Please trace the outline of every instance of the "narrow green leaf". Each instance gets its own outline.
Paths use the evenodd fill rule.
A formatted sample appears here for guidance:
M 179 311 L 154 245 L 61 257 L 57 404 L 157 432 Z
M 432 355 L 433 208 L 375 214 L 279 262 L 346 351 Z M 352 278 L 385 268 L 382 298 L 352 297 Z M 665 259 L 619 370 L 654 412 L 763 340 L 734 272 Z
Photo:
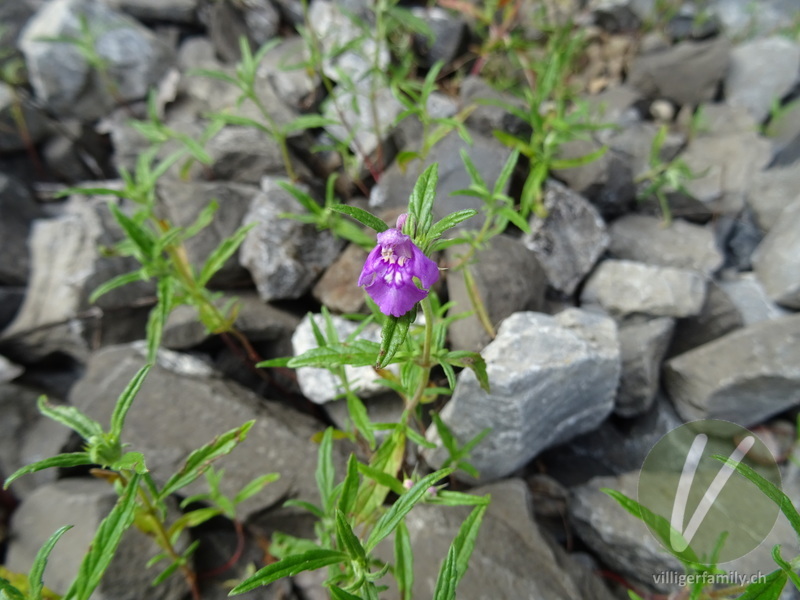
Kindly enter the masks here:
M 390 534 L 418 502 L 428 493 L 428 489 L 441 479 L 450 475 L 456 469 L 448 468 L 434 472 L 423 478 L 397 500 L 387 512 L 378 520 L 367 541 L 365 547 L 368 552 L 372 551 L 378 543 Z
M 479 353 L 475 352 L 452 352 L 447 355 L 447 362 L 455 366 L 471 369 L 475 375 L 481 387 L 485 392 L 490 393 L 490 385 L 485 361 Z
M 388 488 L 398 495 L 403 495 L 406 491 L 402 483 L 395 476 L 365 464 L 358 464 L 358 470 L 360 473 L 376 482 L 380 485 Z
M 406 339 L 410 326 L 416 318 L 416 307 L 411 309 L 408 313 L 400 317 L 387 316 L 382 329 L 380 350 L 376 364 L 376 368 L 383 368 L 387 366 Z
M 238 87 L 238 83 L 236 79 L 230 75 L 221 71 L 204 69 L 191 69 L 187 74 L 191 76 L 201 76 L 224 81 Z
M 336 535 L 339 547 L 347 553 L 351 559 L 365 566 L 367 559 L 365 550 L 355 533 L 342 512 L 336 509 L 335 514 Z
M 131 272 L 116 276 L 97 287 L 92 293 L 89 298 L 89 303 L 95 303 L 97 299 L 116 288 L 129 284 L 148 279 L 141 270 Z
M 734 460 L 729 457 L 714 454 L 713 458 L 721 461 L 730 467 L 734 469 L 741 475 L 750 480 L 763 493 L 775 503 L 783 513 L 789 521 L 797 535 L 800 536 L 800 515 L 789 497 L 774 484 L 747 465 Z
M 358 489 L 359 480 L 358 473 L 358 468 L 359 464 L 355 454 L 350 454 L 347 465 L 347 474 L 342 484 L 338 504 L 338 510 L 346 515 L 350 515 L 353 511 L 355 505 Z
M 199 213 L 194 222 L 183 231 L 183 238 L 186 239 L 193 237 L 213 222 L 214 216 L 219 209 L 219 203 L 216 199 L 210 201 L 208 205 Z
M 248 499 L 258 493 L 268 484 L 278 480 L 280 478 L 280 474 L 276 473 L 270 473 L 257 477 L 244 486 L 236 495 L 234 498 L 234 504 L 238 504 Z
M 133 523 L 136 507 L 137 494 L 139 487 L 139 474 L 134 474 L 129 481 L 123 493 L 109 515 L 102 521 L 96 533 L 93 541 L 81 565 L 77 576 L 62 600 L 88 600 L 100 582 L 113 557 L 124 534 Z
M 251 420 L 239 427 L 231 430 L 219 436 L 208 444 L 192 452 L 179 472 L 172 476 L 164 486 L 159 495 L 162 500 L 200 477 L 209 467 L 213 461 L 229 453 L 245 439 L 248 432 L 255 422 Z
M 345 591 L 341 588 L 332 585 L 328 588 L 334 600 L 365 600 L 360 596 L 358 596 Z
M 507 132 L 499 130 L 494 130 L 493 133 L 496 138 L 504 145 L 513 149 L 529 158 L 532 158 L 533 151 L 526 142 Z
M 457 558 L 454 546 L 451 544 L 446 558 L 440 569 L 434 591 L 433 600 L 456 600 L 456 588 L 458 580 L 458 573 L 456 564 Z
M 182 515 L 172 523 L 168 530 L 168 538 L 174 539 L 187 528 L 196 527 L 221 514 L 221 510 L 216 507 L 207 507 L 190 511 Z
M 450 455 L 453 458 L 458 456 L 458 443 L 448 426 L 444 422 L 441 417 L 437 412 L 431 412 L 432 419 L 443 445 Z
M 469 219 L 478 214 L 478 211 L 473 209 L 465 209 L 450 214 L 439 221 L 432 227 L 429 233 L 429 239 L 432 240 L 438 238 L 446 231 Z
M 405 454 L 406 439 L 404 429 L 395 428 L 391 435 L 388 435 L 370 460 L 369 466 L 394 477 L 398 472 L 402 464 Z M 355 512 L 360 520 L 371 520 L 376 511 L 380 509 L 385 500 L 390 488 L 382 485 L 369 478 L 365 478 L 360 485 L 357 496 Z
M 346 395 L 347 406 L 351 421 L 356 429 L 367 441 L 372 450 L 375 446 L 375 437 L 371 427 L 371 424 L 366 407 L 360 398 L 350 391 Z M 374 360 L 369 363 L 370 364 L 374 363 Z
M 482 190 L 488 191 L 488 186 L 478 170 L 474 163 L 465 149 L 460 149 L 460 155 L 463 163 L 473 185 Z
M 119 439 L 123 429 L 126 416 L 152 365 L 146 365 L 141 368 L 127 385 L 125 389 L 119 397 L 116 404 L 110 420 L 110 433 L 115 439 Z
M 222 122 L 228 125 L 250 127 L 263 131 L 269 135 L 273 135 L 271 129 L 263 123 L 254 119 L 234 114 L 219 112 L 208 116 L 218 122 Z
M 309 551 L 298 555 L 289 556 L 258 571 L 233 588 L 229 595 L 236 595 L 247 592 L 286 577 L 293 576 L 305 571 L 310 571 L 344 562 L 348 558 L 345 553 L 332 550 L 321 549 Z
M 426 503 L 431 504 L 445 506 L 479 506 L 488 505 L 489 501 L 488 497 L 478 496 L 471 494 L 446 490 L 439 490 L 436 495 L 426 500 Z
M 390 228 L 385 222 L 365 210 L 358 207 L 341 204 L 331 205 L 331 210 L 350 216 L 364 225 L 380 233 Z
M 333 428 L 329 427 L 324 432 L 318 451 L 318 459 L 315 477 L 321 500 L 323 509 L 326 514 L 330 514 L 333 507 L 334 495 L 334 483 L 335 475 L 332 454 Z
M 115 219 L 127 236 L 136 246 L 140 250 L 142 259 L 153 258 L 153 250 L 155 242 L 151 233 L 139 225 L 132 219 L 126 215 L 114 204 L 110 202 L 109 207 Z
M 305 501 L 293 499 L 288 499 L 290 500 L 285 501 L 283 505 L 285 507 L 296 507 L 301 508 L 309 512 L 313 515 L 319 519 L 325 518 L 325 514 L 320 508 L 315 505 Z
M 438 181 L 438 164 L 434 163 L 427 168 L 419 177 L 412 191 L 409 202 L 409 213 L 416 225 L 416 230 L 415 239 L 423 239 L 427 235 L 432 223 L 432 213 L 436 192 L 436 188 Z
M 432 449 L 436 449 L 436 444 L 428 441 L 428 440 L 410 427 L 406 427 L 406 433 L 408 438 L 418 445 L 424 448 Z
M 773 549 L 772 554 L 773 558 L 780 568 L 785 572 L 787 576 L 793 583 L 796 589 L 800 590 L 800 576 L 795 572 L 790 563 L 783 558 L 780 551 L 781 549 L 780 545 L 776 545 Z
M 501 172 L 496 181 L 493 190 L 495 195 L 502 194 L 517 164 L 520 155 L 519 150 L 515 149 L 509 156 L 502 169 Z
M 744 593 L 737 600 L 780 600 L 783 590 L 788 579 L 786 572 L 779 569 L 748 585 Z
M 95 436 L 99 436 L 103 434 L 103 428 L 98 422 L 83 414 L 80 410 L 73 406 L 59 405 L 52 404 L 47 401 L 45 396 L 39 396 L 37 403 L 38 409 L 43 415 L 64 425 L 79 434 L 84 440 L 88 441 Z
M 151 585 L 153 587 L 160 585 L 162 583 L 170 576 L 180 568 L 181 562 L 176 560 L 169 565 L 157 576 L 152 580 Z M 199 539 L 195 543 L 199 544 Z
M 286 133 L 291 133 L 297 131 L 301 131 L 309 129 L 321 128 L 330 125 L 334 125 L 338 124 L 338 121 L 318 114 L 308 114 L 299 116 L 283 127 L 283 131 Z
M 394 572 L 400 594 L 403 600 L 413 600 L 414 567 L 413 566 L 413 551 L 411 545 L 410 536 L 405 522 L 401 521 L 395 531 L 394 545 L 395 561 Z
M 179 134 L 175 136 L 186 148 L 193 157 L 200 162 L 206 165 L 212 164 L 213 160 L 203 146 L 194 139 L 187 135 Z
M 147 330 L 147 349 L 148 347 L 147 359 L 149 363 L 154 364 L 155 363 L 163 334 L 163 330 L 168 317 L 172 310 L 174 297 L 174 280 L 170 277 L 163 277 L 159 279 L 157 289 L 157 303 L 151 310 L 148 317 Z
M 485 503 L 477 506 L 468 516 L 461 525 L 457 534 L 453 541 L 452 546 L 455 552 L 455 585 L 457 586 L 460 580 L 466 572 L 470 558 L 474 548 L 483 518 L 487 510 L 490 499 L 485 497 Z
M 330 369 L 347 365 L 354 366 L 369 366 L 374 364 L 381 348 L 376 342 L 360 339 L 348 344 L 329 344 L 324 347 L 314 348 L 288 360 L 287 365 L 292 368 L 309 367 L 328 368 Z
M 590 163 L 598 159 L 604 155 L 607 150 L 607 146 L 603 146 L 596 150 L 583 156 L 569 159 L 554 159 L 549 166 L 553 169 L 566 169 L 579 167 Z
M 47 541 L 38 552 L 31 567 L 28 578 L 29 585 L 28 596 L 28 600 L 42 600 L 43 581 L 42 579 L 49 556 L 57 542 L 64 533 L 73 527 L 71 525 L 67 525 L 56 531 Z
M 212 252 L 208 257 L 202 268 L 197 281 L 198 285 L 202 287 L 206 285 L 211 278 L 222 268 L 227 261 L 238 249 L 251 229 L 255 227 L 256 223 L 251 223 L 241 227 L 231 236 L 223 240 Z

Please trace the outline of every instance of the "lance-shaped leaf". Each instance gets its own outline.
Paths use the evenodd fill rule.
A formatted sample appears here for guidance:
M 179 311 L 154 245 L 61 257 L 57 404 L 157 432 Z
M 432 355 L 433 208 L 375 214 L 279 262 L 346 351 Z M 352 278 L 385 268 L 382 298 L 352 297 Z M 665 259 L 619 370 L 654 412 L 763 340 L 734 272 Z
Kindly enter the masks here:
M 67 525 L 56 531 L 47 541 L 38 552 L 29 573 L 28 581 L 29 583 L 28 600 L 41 600 L 44 587 L 42 578 L 49 556 L 57 542 L 64 533 L 73 527 L 71 525 Z
M 236 595 L 247 592 L 282 578 L 296 575 L 301 572 L 315 570 L 346 561 L 349 557 L 345 553 L 333 550 L 318 549 L 295 555 L 289 556 L 258 571 L 233 588 L 229 595 Z
M 410 326 L 416 318 L 416 307 L 401 317 L 387 316 L 382 329 L 380 350 L 376 364 L 376 368 L 383 368 L 387 366 L 406 339 Z
M 136 374 L 128 384 L 118 399 L 111 417 L 110 424 L 110 433 L 115 439 L 119 439 L 123 428 L 126 416 L 152 365 L 145 365 Z
M 329 207 L 335 211 L 347 215 L 355 219 L 364 225 L 379 233 L 380 233 L 389 229 L 388 225 L 382 220 L 365 210 L 358 207 L 340 204 Z
M 423 239 L 427 236 L 432 224 L 432 213 L 436 192 L 436 188 L 438 181 L 438 164 L 434 163 L 425 170 L 419 177 L 413 189 L 409 202 L 409 214 L 413 221 L 416 227 L 416 233 L 413 237 L 416 239 Z
M 54 467 L 64 468 L 93 464 L 87 452 L 70 453 L 62 454 L 27 465 L 19 469 L 6 479 L 4 483 L 4 489 L 9 487 L 11 483 L 23 475 Z
M 103 428 L 98 422 L 82 413 L 80 410 L 72 406 L 50 404 L 44 396 L 40 396 L 37 401 L 37 405 L 40 412 L 47 417 L 64 425 L 76 432 L 86 441 L 95 436 L 101 436 L 103 433 Z

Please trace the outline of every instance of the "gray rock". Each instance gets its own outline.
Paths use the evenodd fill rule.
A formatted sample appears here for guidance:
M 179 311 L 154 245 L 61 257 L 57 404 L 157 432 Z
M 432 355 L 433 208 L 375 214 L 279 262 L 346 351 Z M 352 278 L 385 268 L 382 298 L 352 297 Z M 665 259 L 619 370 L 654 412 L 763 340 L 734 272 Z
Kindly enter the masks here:
M 629 74 L 629 83 L 649 98 L 667 98 L 679 104 L 697 104 L 712 100 L 716 94 L 717 88 L 724 77 L 729 62 L 730 44 L 725 38 L 718 38 L 714 40 L 698 42 L 690 41 L 682 42 L 662 51 L 639 55 L 632 63 Z
M 265 401 L 239 385 L 216 377 L 206 365 L 191 357 L 167 351 L 160 353 L 160 362 L 148 375 L 126 419 L 123 440 L 146 455 L 147 465 L 156 481 L 162 483 L 182 466 L 189 453 L 212 440 L 217 436 L 252 419 L 256 420 L 247 437 L 231 454 L 219 460 L 215 465 L 226 470 L 221 487 L 224 494 L 234 494 L 255 477 L 272 472 L 279 473 L 282 477 L 239 506 L 243 519 L 290 496 L 316 503 L 319 497 L 313 478 L 308 476 L 316 467 L 317 448 L 310 438 L 322 427 L 309 417 L 275 403 Z M 102 423 L 110 418 L 113 401 L 144 363 L 143 352 L 132 346 L 118 346 L 103 350 L 93 355 L 85 375 L 71 390 L 70 402 Z M 185 489 L 188 495 L 208 490 L 202 477 Z M 343 455 L 337 448 L 334 453 L 335 463 L 339 469 L 344 463 Z
M 304 395 L 315 403 L 320 404 L 332 401 L 343 393 L 339 378 L 326 369 L 310 367 L 297 368 L 297 380 Z M 361 397 L 374 396 L 388 389 L 375 381 L 380 378 L 372 366 L 352 367 L 348 365 L 345 369 L 345 373 L 352 390 Z M 292 345 L 296 356 L 309 350 L 319 347 L 310 320 L 311 315 L 305 315 L 292 336 Z M 343 341 L 358 328 L 360 323 L 332 314 L 332 321 L 339 340 Z M 376 326 L 368 326 L 358 337 L 380 343 L 380 328 Z M 322 314 L 315 314 L 313 318 L 318 327 L 325 333 L 326 324 Z
M 778 35 L 746 42 L 736 47 L 731 51 L 729 68 L 725 80 L 725 92 L 726 102 L 732 105 L 745 107 L 759 123 L 768 116 L 773 102 L 783 97 L 797 81 L 800 70 L 800 45 Z
M 760 0 L 755 11 L 749 0 L 713 0 L 706 5 L 710 12 L 718 18 L 724 26 L 729 37 L 755 37 L 770 33 L 791 23 L 797 12 L 797 5 L 795 0 Z
M 234 325 L 250 342 L 272 341 L 292 334 L 300 319 L 291 313 L 266 303 L 254 292 L 247 291 L 231 296 L 223 296 L 214 303 L 220 310 L 229 305 L 235 298 L 237 309 L 237 316 Z M 182 305 L 175 308 L 170 314 L 164 327 L 162 343 L 165 347 L 176 350 L 185 350 L 199 345 L 213 336 L 198 319 L 197 309 L 192 306 Z
M 447 64 L 459 57 L 464 48 L 468 30 L 467 23 L 458 14 L 454 14 L 438 7 L 434 6 L 425 8 L 421 7 L 412 8 L 412 14 L 427 23 L 431 30 L 431 40 L 421 35 L 415 36 L 415 45 L 419 54 L 421 64 L 429 68 L 439 61 Z
M 599 475 L 618 475 L 641 468 L 645 459 L 656 443 L 665 434 L 683 424 L 670 402 L 663 394 L 659 393 L 650 408 L 644 413 L 628 419 L 607 419 L 599 427 L 568 442 L 543 453 L 537 460 L 562 484 L 570 488 L 582 484 Z
M 14 380 L 16 378 L 24 372 L 24 368 L 10 361 L 0 354 L 0 384 Z
M 707 285 L 707 292 L 701 311 L 696 315 L 678 320 L 675 329 L 668 355 L 673 356 L 683 353 L 712 341 L 743 326 L 744 322 L 737 306 L 715 281 L 709 281 Z
M 350 148 L 363 162 L 377 155 L 382 154 L 385 160 L 388 151 L 386 147 L 396 119 L 404 107 L 394 97 L 390 89 L 382 85 L 373 90 L 371 80 L 366 80 L 354 88 L 337 89 L 326 102 L 323 108 L 323 115 L 336 123 L 324 126 L 325 131 L 335 139 L 348 142 Z
M 42 216 L 42 212 L 29 191 L 22 182 L 10 176 L 0 173 L 0 235 L 3 250 L 0 262 L 0 284 L 23 285 L 27 283 L 31 266 L 30 252 L 28 246 L 28 239 L 33 221 Z
M 619 329 L 619 337 L 622 366 L 620 382 L 615 403 L 615 414 L 625 417 L 630 417 L 644 413 L 653 405 L 658 389 L 661 363 L 669 346 L 673 331 L 674 323 L 672 319 L 662 317 L 639 323 L 624 323 Z
M 794 102 L 795 98 L 790 94 L 780 104 L 780 110 L 770 115 L 769 119 L 763 131 L 770 140 L 773 147 L 773 159 L 772 166 L 783 164 L 792 164 L 797 161 L 797 145 L 800 140 L 800 103 Z
M 0 471 L 4 478 L 26 465 L 54 456 L 62 451 L 70 438 L 71 431 L 62 425 L 41 416 L 35 403 L 41 392 L 16 383 L 0 383 Z M 11 492 L 18 498 L 23 499 L 39 486 L 55 481 L 57 474 L 57 469 L 47 469 L 18 478 L 10 487 Z
M 174 226 L 188 227 L 194 223 L 200 214 L 214 200 L 219 206 L 210 225 L 194 236 L 185 240 L 184 245 L 190 263 L 199 271 L 213 251 L 225 240 L 231 237 L 242 224 L 252 201 L 259 193 L 259 189 L 254 186 L 223 181 L 219 182 L 178 181 L 167 178 L 161 178 L 157 185 L 158 209 L 161 215 Z M 212 285 L 225 285 L 249 283 L 248 272 L 240 266 L 236 252 L 212 279 Z
M 292 195 L 279 185 L 280 180 L 267 177 L 262 180 L 261 193 L 255 196 L 244 223 L 257 223 L 249 232 L 240 249 L 240 262 L 251 274 L 257 286 L 259 293 L 265 301 L 298 298 L 307 292 L 320 274 L 337 256 L 344 244 L 328 231 L 320 231 L 312 224 L 306 224 L 292 219 L 280 217 L 282 213 L 302 214 L 304 210 Z
M 620 373 L 620 357 L 615 323 L 607 317 L 576 309 L 568 309 L 553 317 L 539 313 L 516 313 L 503 322 L 496 338 L 483 352 L 491 388 L 491 393 L 483 391 L 471 370 L 465 370 L 460 375 L 452 398 L 441 413 L 442 419 L 462 445 L 487 428 L 492 430 L 471 453 L 470 460 L 481 474 L 481 481 L 490 481 L 513 473 L 543 450 L 597 427 L 612 410 Z M 440 448 L 427 453 L 427 460 L 434 465 L 442 464 L 447 457 L 446 452 Z M 431 441 L 439 440 L 435 428 L 431 428 L 428 435 Z
M 363 12 L 346 6 L 341 2 L 332 2 L 328 0 L 316 0 L 310 5 L 308 19 L 314 28 L 314 32 L 319 40 L 323 57 L 323 70 L 326 76 L 339 83 L 350 81 L 356 84 L 375 68 L 382 72 L 386 71 L 390 61 L 390 52 L 383 42 L 376 43 L 370 27 L 363 19 Z
M 372 423 L 395 423 L 400 422 L 404 408 L 404 403 L 400 396 L 393 392 L 389 392 L 368 398 L 364 403 L 369 418 Z M 350 415 L 346 399 L 340 399 L 325 403 L 324 410 L 335 426 L 343 431 L 353 431 L 354 427 Z M 390 433 L 386 431 L 376 431 L 375 435 L 379 443 Z
M 24 300 L 26 290 L 22 287 L 0 287 L 0 332 L 11 322 L 21 306 Z
M 706 294 L 706 283 L 702 276 L 692 270 L 647 265 L 632 261 L 608 259 L 600 263 L 588 280 L 581 294 L 581 304 L 598 304 L 607 311 L 619 317 L 637 313 L 655 316 L 684 317 L 695 315 L 701 311 Z
M 666 361 L 663 376 L 664 386 L 683 419 L 714 418 L 726 419 L 744 426 L 750 426 L 799 403 L 798 382 L 800 378 L 800 346 L 796 342 L 800 329 L 800 314 L 756 323 Z
M 165 21 L 185 25 L 193 25 L 197 23 L 197 15 L 199 0 L 170 0 L 170 2 L 164 2 L 160 0 L 104 0 L 108 5 L 115 9 L 126 13 L 139 20 L 146 21 Z
M 523 243 L 534 252 L 545 272 L 551 286 L 568 295 L 573 293 L 578 285 L 589 272 L 608 246 L 609 240 L 604 221 L 594 207 L 584 198 L 554 180 L 548 180 L 545 185 L 543 201 L 548 216 L 542 218 L 533 214 L 529 222 L 531 232 L 523 235 Z
M 633 7 L 634 3 L 629 0 L 591 0 L 587 6 L 592 12 L 592 17 L 595 24 L 604 30 L 613 33 L 629 32 L 637 29 L 641 26 L 642 22 Z M 644 4 L 640 0 L 639 4 Z
M 800 239 L 797 234 L 800 227 L 800 200 L 797 200 L 782 211 L 776 224 L 768 233 L 753 254 L 754 271 L 772 300 L 783 306 L 794 309 L 800 309 Z
M 752 271 L 752 255 L 762 240 L 764 236 L 755 219 L 753 212 L 746 206 L 738 215 L 722 215 L 714 224 L 714 232 L 719 246 L 724 249 L 725 259 L 725 268 L 740 271 Z
M 598 477 L 585 484 L 574 489 L 569 507 L 569 517 L 576 534 L 607 564 L 615 571 L 652 589 L 654 585 L 653 576 L 663 571 L 683 573 L 682 566 L 675 557 L 665 551 L 643 522 L 624 510 L 614 499 L 602 492 L 602 488 L 616 489 L 632 499 L 637 497 L 639 470 L 617 477 Z M 657 591 L 665 592 L 678 588 L 675 584 L 671 589 L 662 587 Z
M 44 115 L 32 105 L 30 101 L 22 96 L 10 86 L 0 81 L 0 152 L 14 152 L 24 150 L 28 145 L 39 143 L 48 133 L 50 129 Z M 21 130 L 16 115 L 18 110 L 21 111 L 24 127 L 24 136 Z
M 736 307 L 741 317 L 742 325 L 750 325 L 761 321 L 773 319 L 788 315 L 790 312 L 775 304 L 769 297 L 755 274 L 751 273 L 742 273 L 731 279 L 727 279 L 719 282 L 720 287 Z
M 6 566 L 13 571 L 27 573 L 39 549 L 56 530 L 69 523 L 74 527 L 66 532 L 54 548 L 49 557 L 43 579 L 46 586 L 62 593 L 66 591 L 77 574 L 85 553 L 93 540 L 97 527 L 111 510 L 118 497 L 112 486 L 102 480 L 70 478 L 40 487 L 21 504 L 12 521 L 12 541 L 9 546 Z M 91 599 L 96 600 L 137 600 L 144 597 L 160 600 L 181 600 L 188 592 L 188 586 L 180 575 L 174 575 L 158 586 L 152 588 L 151 583 L 159 570 L 146 568 L 148 561 L 160 551 L 154 540 L 132 527 L 124 536 L 107 571 Z M 188 545 L 187 534 L 177 544 L 180 552 Z M 173 508 L 173 519 L 177 510 Z
M 220 57 L 227 62 L 235 62 L 241 59 L 239 40 L 243 37 L 247 39 L 253 53 L 277 34 L 280 23 L 280 15 L 278 11 L 269 0 L 249 0 L 245 3 L 219 2 L 211 2 L 207 23 L 210 37 Z
M 669 227 L 665 227 L 662 219 L 641 215 L 627 215 L 613 222 L 609 227 L 610 242 L 608 250 L 610 255 L 615 258 L 640 262 L 653 265 L 689 269 L 693 269 L 707 276 L 711 275 L 721 267 L 724 259 L 716 244 L 713 232 L 709 229 L 680 220 L 673 221 Z
M 19 45 L 26 59 L 31 84 L 37 96 L 58 116 L 74 116 L 84 121 L 90 121 L 105 115 L 120 101 L 131 101 L 145 98 L 152 85 L 158 82 L 172 63 L 172 50 L 132 18 L 111 9 L 98 0 L 54 0 L 45 4 L 30 21 L 21 35 Z M 91 33 L 95 38 L 95 50 L 102 59 L 106 61 L 108 78 L 113 82 L 113 94 L 110 85 L 86 60 L 75 45 L 64 42 L 44 41 L 48 37 L 81 37 L 80 19 L 85 18 Z
M 280 147 L 275 139 L 254 127 L 236 126 L 228 126 L 207 143 L 207 150 L 213 161 L 211 167 L 215 178 L 249 184 L 258 184 L 263 176 L 284 176 L 286 171 Z
M 323 305 L 334 311 L 345 313 L 352 313 L 359 312 L 365 305 L 365 296 L 363 288 L 358 286 L 357 282 L 365 263 L 367 252 L 356 244 L 351 243 L 325 271 L 322 276 L 312 289 L 313 296 Z
M 570 567 L 569 558 L 556 548 L 540 530 L 532 516 L 530 493 L 522 480 L 507 480 L 472 490 L 477 495 L 491 494 L 492 500 L 482 523 L 468 568 L 457 589 L 458 597 L 464 600 L 499 598 L 564 600 L 578 598 L 610 598 L 603 583 L 594 575 L 592 596 L 585 596 L 581 593 L 577 576 L 579 569 Z M 432 596 L 439 568 L 460 525 L 470 511 L 468 507 L 450 507 L 420 504 L 409 514 L 407 521 L 414 558 L 415 574 L 413 592 L 413 598 L 427 598 Z M 400 596 L 393 590 L 387 597 L 395 600 Z
M 543 310 L 547 279 L 545 272 L 535 254 L 518 240 L 505 235 L 498 235 L 491 239 L 488 245 L 477 252 L 468 260 L 462 257 L 469 250 L 469 246 L 461 245 L 449 247 L 446 252 L 448 298 L 455 303 L 449 314 L 457 314 L 474 310 L 465 282 L 463 269 L 470 269 L 479 295 L 485 307 L 490 323 L 494 327 L 515 312 Z M 449 328 L 451 348 L 456 350 L 480 351 L 492 340 L 477 315 L 473 314 L 465 318 L 454 321 Z M 456 269 L 465 259 L 468 264 Z
M 136 315 L 132 308 L 141 297 L 152 297 L 153 283 L 139 282 L 116 289 L 102 296 L 90 307 L 87 299 L 97 287 L 116 276 L 138 268 L 138 263 L 132 258 L 103 256 L 100 246 L 112 247 L 123 236 L 106 206 L 107 198 L 72 196 L 64 207 L 62 216 L 35 221 L 30 239 L 32 271 L 25 300 L 14 320 L 3 333 L 3 339 L 13 340 L 15 351 L 30 360 L 37 360 L 54 352 L 66 353 L 80 361 L 85 360 L 92 342 L 92 322 L 102 317 L 103 311 L 124 309 L 128 316 Z M 140 334 L 139 322 L 134 323 L 127 318 L 121 319 L 117 317 L 104 322 L 119 328 L 109 339 L 131 339 L 125 327 L 130 323 Z
M 791 166 L 770 169 L 754 173 L 747 195 L 747 204 L 752 210 L 759 226 L 765 231 L 769 231 L 777 222 L 782 211 L 791 204 L 800 200 L 800 162 Z
M 745 108 L 728 104 L 711 102 L 700 105 L 697 109 L 696 133 L 701 136 L 712 136 L 751 132 L 758 130 L 759 124 Z
M 483 207 L 483 201 L 469 196 L 451 196 L 452 192 L 468 188 L 471 183 L 460 156 L 460 150 L 465 150 L 489 188 L 492 189 L 511 150 L 494 139 L 472 133 L 473 144 L 469 145 L 460 138 L 457 132 L 453 131 L 449 134 L 433 148 L 424 164 L 420 161 L 412 161 L 404 171 L 394 162 L 383 174 L 378 184 L 371 190 L 369 203 L 372 208 L 406 208 L 410 195 L 419 176 L 432 163 L 438 163 L 439 180 L 437 188 L 437 200 L 434 205 L 434 215 L 440 219 L 454 211 L 471 208 L 479 210 Z M 477 215 L 462 225 L 472 228 L 480 227 L 483 221 L 483 215 Z
M 735 214 L 743 208 L 744 200 L 750 188 L 755 174 L 766 167 L 771 157 L 771 150 L 769 142 L 755 132 L 747 132 L 709 137 L 701 136 L 692 139 L 681 157 L 697 176 L 685 183 L 687 190 L 696 198 L 705 203 L 713 210 L 724 213 Z

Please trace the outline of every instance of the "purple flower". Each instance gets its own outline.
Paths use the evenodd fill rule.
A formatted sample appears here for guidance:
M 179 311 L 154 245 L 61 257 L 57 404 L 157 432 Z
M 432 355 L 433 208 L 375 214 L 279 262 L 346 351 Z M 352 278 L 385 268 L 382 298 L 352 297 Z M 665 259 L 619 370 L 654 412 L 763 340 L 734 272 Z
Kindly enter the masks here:
M 369 253 L 358 281 L 358 286 L 363 286 L 372 299 L 376 302 L 384 314 L 399 317 L 411 310 L 415 304 L 426 297 L 431 286 L 438 281 L 439 275 L 437 264 L 426 256 L 411 240 L 409 236 L 404 234 L 399 229 L 391 228 L 377 235 L 378 245 Z M 419 279 L 424 289 L 420 289 L 414 281 L 415 277 Z

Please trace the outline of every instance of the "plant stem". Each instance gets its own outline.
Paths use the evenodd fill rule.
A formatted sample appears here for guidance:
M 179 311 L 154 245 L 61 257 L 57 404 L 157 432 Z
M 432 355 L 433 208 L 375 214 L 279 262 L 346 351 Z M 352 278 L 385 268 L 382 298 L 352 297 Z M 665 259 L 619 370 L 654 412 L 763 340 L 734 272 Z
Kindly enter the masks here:
M 406 414 L 412 413 L 421 401 L 428 386 L 432 367 L 431 358 L 431 352 L 433 333 L 433 326 L 434 316 L 430 300 L 427 296 L 421 302 L 422 307 L 425 320 L 425 331 L 423 345 L 423 351 L 421 359 L 419 363 L 423 370 L 423 375 L 418 387 L 406 410 Z

